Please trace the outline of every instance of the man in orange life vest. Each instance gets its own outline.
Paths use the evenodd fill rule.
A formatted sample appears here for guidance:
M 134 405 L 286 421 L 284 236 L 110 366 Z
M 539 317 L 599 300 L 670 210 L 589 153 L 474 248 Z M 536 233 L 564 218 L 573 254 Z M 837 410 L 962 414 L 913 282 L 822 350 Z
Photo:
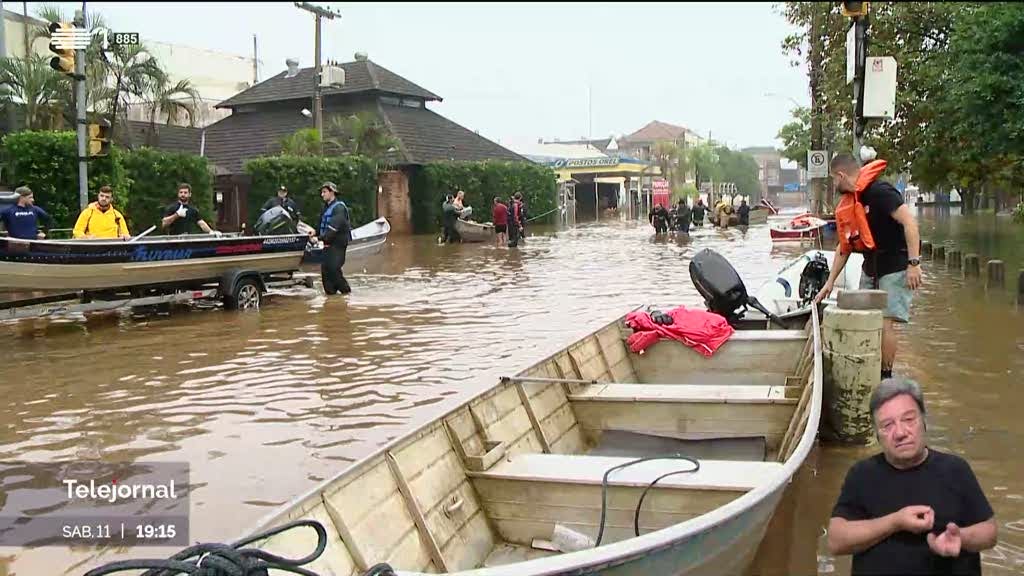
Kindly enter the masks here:
M 920 240 L 917 223 L 899 191 L 890 184 L 876 178 L 885 170 L 885 161 L 875 160 L 860 168 L 853 155 L 839 154 L 831 161 L 830 168 L 834 183 L 843 196 L 836 210 L 837 227 L 840 239 L 828 281 L 816 297 L 818 303 L 830 294 L 851 253 L 855 251 L 865 253 L 860 288 L 885 290 L 888 295 L 888 303 L 884 315 L 881 374 L 883 378 L 891 377 L 897 346 L 895 322 L 909 322 L 912 293 L 921 283 Z

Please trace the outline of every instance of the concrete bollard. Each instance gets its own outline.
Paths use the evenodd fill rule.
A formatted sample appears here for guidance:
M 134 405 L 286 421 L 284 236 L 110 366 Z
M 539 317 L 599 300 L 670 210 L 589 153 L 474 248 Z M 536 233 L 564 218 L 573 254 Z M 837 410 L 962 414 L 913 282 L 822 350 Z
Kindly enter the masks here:
M 959 249 L 955 248 L 950 248 L 946 255 L 946 263 L 948 268 L 956 270 L 960 269 L 961 265 L 961 253 Z
M 942 245 L 936 245 L 933 250 L 932 257 L 933 260 L 944 261 L 945 259 L 945 252 L 946 248 Z
M 1018 304 L 1024 306 L 1024 269 L 1022 269 L 1019 274 L 1018 283 Z
M 978 254 L 971 253 L 964 256 L 963 267 L 964 277 L 976 278 L 980 276 L 980 262 Z
M 990 260 L 987 264 L 987 287 L 999 287 L 1001 288 L 1005 286 L 1005 265 L 1003 261 L 999 260 Z
M 922 258 L 932 258 L 932 246 L 931 242 L 927 241 L 923 241 L 921 244 L 921 254 Z
M 881 309 L 851 310 L 836 306 L 826 308 L 822 324 L 824 383 L 823 426 L 822 433 L 823 437 L 846 443 L 869 444 L 874 437 L 869 405 L 870 395 L 880 381 L 881 347 L 883 320 Z M 876 291 L 843 291 L 840 295 L 846 294 L 848 303 L 855 301 L 865 306 L 879 304 L 878 297 L 874 295 L 861 296 L 856 292 L 880 292 Z M 885 293 L 881 292 L 883 298 L 881 304 L 885 305 Z

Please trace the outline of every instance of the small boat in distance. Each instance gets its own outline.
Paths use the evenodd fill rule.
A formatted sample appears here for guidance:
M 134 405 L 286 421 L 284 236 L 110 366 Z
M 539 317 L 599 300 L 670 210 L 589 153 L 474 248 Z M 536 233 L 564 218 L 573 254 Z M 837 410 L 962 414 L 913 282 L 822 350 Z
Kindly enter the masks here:
M 495 226 L 491 223 L 480 223 L 460 218 L 456 220 L 456 230 L 464 242 L 476 243 L 477 242 L 493 242 L 495 238 Z
M 834 262 L 835 252 L 824 250 L 811 250 L 789 262 L 778 272 L 775 278 L 766 282 L 759 287 L 754 294 L 758 301 L 771 313 L 787 321 L 809 315 L 811 306 L 810 300 L 820 291 L 827 279 Z M 825 300 L 826 304 L 834 303 L 839 290 L 854 290 L 859 288 L 863 262 L 863 254 L 853 253 L 849 258 L 842 272 L 836 281 L 831 297 Z
M 770 236 L 773 241 L 788 241 L 817 240 L 822 236 L 824 229 L 828 223 L 824 220 L 816 217 L 807 212 L 791 219 L 789 222 L 772 222 L 770 225 Z

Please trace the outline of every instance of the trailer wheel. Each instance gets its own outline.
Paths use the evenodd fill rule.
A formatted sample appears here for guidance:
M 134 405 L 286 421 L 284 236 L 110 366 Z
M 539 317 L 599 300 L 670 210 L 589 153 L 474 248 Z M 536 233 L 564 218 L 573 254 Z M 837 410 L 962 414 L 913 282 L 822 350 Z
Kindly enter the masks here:
M 239 280 L 235 285 L 231 293 L 225 296 L 224 301 L 225 306 L 229 309 L 258 309 L 261 303 L 262 293 L 259 283 L 255 278 L 247 277 Z

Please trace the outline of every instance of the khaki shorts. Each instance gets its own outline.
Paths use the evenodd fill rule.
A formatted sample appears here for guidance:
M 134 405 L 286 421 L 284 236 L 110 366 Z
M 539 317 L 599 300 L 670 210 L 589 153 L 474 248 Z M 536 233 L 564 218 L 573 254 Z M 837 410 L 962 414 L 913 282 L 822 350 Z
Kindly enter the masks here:
M 912 292 L 907 285 L 906 270 L 883 275 L 879 280 L 877 289 L 885 291 L 888 296 L 887 308 L 883 313 L 883 317 L 904 323 L 909 322 L 910 312 L 913 297 Z M 875 289 L 874 278 L 862 273 L 860 283 L 860 289 Z

